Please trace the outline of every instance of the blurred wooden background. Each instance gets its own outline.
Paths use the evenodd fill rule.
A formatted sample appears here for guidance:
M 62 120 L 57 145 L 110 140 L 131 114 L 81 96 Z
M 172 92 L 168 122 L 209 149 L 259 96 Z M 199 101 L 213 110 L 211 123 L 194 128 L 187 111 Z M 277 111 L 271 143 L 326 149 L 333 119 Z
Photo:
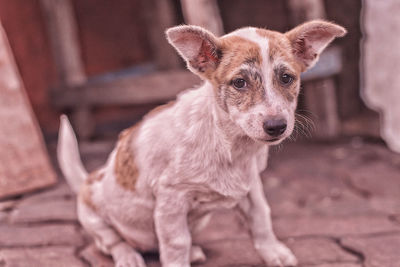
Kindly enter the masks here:
M 141 75 L 163 69 L 184 69 L 183 62 L 176 57 L 164 38 L 164 28 L 185 22 L 180 0 L 118 0 L 114 1 L 98 0 L 71 0 L 70 11 L 74 19 L 79 50 L 78 55 L 81 61 L 83 77 L 92 86 L 96 86 L 125 73 Z M 66 85 L 65 76 L 60 71 L 60 60 L 54 52 L 54 37 L 49 29 L 49 22 L 54 21 L 54 17 L 49 16 L 48 6 L 61 1 L 44 0 L 26 1 L 14 1 L 0 0 L 0 17 L 8 37 L 30 100 L 44 134 L 50 141 L 55 138 L 58 126 L 58 117 L 61 111 L 70 113 L 71 109 L 59 104 L 69 96 L 54 94 L 54 88 L 61 88 Z M 344 64 L 341 72 L 332 78 L 335 88 L 336 108 L 340 125 L 340 133 L 348 134 L 367 133 L 371 127 L 357 123 L 371 113 L 365 107 L 359 96 L 359 41 L 361 36 L 359 23 L 361 0 L 347 1 L 348 0 L 326 1 L 321 0 L 324 5 L 326 19 L 334 21 L 346 27 L 350 33 L 345 37 L 334 42 L 340 48 Z M 225 33 L 243 26 L 257 26 L 285 32 L 308 16 L 297 18 L 289 0 L 280 1 L 268 0 L 217 0 Z M 122 129 L 137 120 L 151 108 L 160 103 L 150 103 L 127 105 L 116 104 L 111 105 L 97 105 L 92 109 L 95 122 L 95 138 L 101 136 L 113 136 Z M 192 78 L 180 78 L 183 87 L 193 82 Z M 303 95 L 300 101 L 300 109 L 307 109 Z M 101 96 L 108 90 L 106 85 Z M 80 116 L 86 116 L 84 110 Z

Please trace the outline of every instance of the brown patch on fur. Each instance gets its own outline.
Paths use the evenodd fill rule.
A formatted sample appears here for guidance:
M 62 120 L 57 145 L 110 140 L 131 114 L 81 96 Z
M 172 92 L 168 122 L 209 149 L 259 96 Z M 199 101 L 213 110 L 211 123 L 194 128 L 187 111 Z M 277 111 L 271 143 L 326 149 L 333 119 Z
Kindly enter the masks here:
M 114 169 L 117 183 L 127 190 L 134 191 L 136 183 L 139 173 L 138 169 L 135 163 L 133 152 L 132 141 L 139 125 L 138 124 L 125 130 L 120 134 L 118 142 Z
M 285 62 L 291 66 L 296 73 L 296 75 L 300 75 L 301 67 L 294 56 L 290 42 L 284 34 L 277 32 L 267 30 L 263 29 L 257 29 L 256 31 L 259 36 L 269 39 L 268 40 L 269 59 L 271 63 L 272 62 L 280 58 Z
M 104 175 L 100 170 L 98 170 L 89 174 L 84 184 L 83 184 L 79 193 L 79 195 L 82 201 L 90 208 L 94 210 L 98 209 L 97 208 L 95 204 L 93 203 L 92 198 L 92 194 L 91 185 L 94 183 L 102 180 Z
M 115 165 L 114 169 L 117 183 L 127 190 L 134 191 L 139 174 L 139 170 L 135 162 L 135 158 L 133 152 L 133 141 L 136 137 L 138 130 L 141 125 L 141 121 L 135 125 L 121 132 L 119 136 L 115 161 Z M 166 104 L 158 106 L 145 115 L 143 120 L 145 120 L 155 116 L 165 110 L 171 107 L 175 104 L 175 101 L 171 101 Z
M 298 86 L 300 75 L 302 68 L 296 59 L 292 51 L 291 43 L 284 34 L 277 32 L 267 30 L 263 29 L 257 29 L 256 31 L 261 37 L 268 38 L 269 50 L 269 60 L 273 66 L 275 61 L 277 61 L 277 65 L 274 67 L 273 88 L 283 94 L 288 101 L 294 101 L 298 94 Z M 285 85 L 280 82 L 280 77 L 283 73 L 287 73 L 294 77 L 294 81 L 289 85 Z M 289 65 L 291 69 L 289 69 L 284 66 L 278 65 L 282 62 Z
M 237 36 L 229 36 L 221 39 L 220 46 L 222 53 L 222 60 L 220 63 L 213 76 L 213 80 L 219 83 L 227 79 L 227 76 L 232 75 L 232 71 L 241 65 L 247 62 L 247 63 L 251 62 L 257 65 L 261 65 L 262 59 L 259 46 L 255 43 L 251 41 L 241 37 Z
M 242 111 L 248 110 L 252 106 L 262 100 L 264 96 L 264 91 L 262 79 L 262 75 L 257 72 L 262 62 L 262 58 L 258 44 L 244 38 L 237 36 L 230 36 L 221 39 L 220 46 L 222 54 L 222 59 L 213 75 L 211 80 L 214 86 L 217 90 L 216 94 L 218 102 L 223 109 L 227 111 L 227 105 L 235 106 Z M 247 84 L 247 88 L 243 90 L 238 90 L 232 87 L 232 81 L 237 78 L 242 78 L 246 80 Z M 253 70 L 242 70 L 235 71 L 240 65 L 247 64 L 252 67 Z

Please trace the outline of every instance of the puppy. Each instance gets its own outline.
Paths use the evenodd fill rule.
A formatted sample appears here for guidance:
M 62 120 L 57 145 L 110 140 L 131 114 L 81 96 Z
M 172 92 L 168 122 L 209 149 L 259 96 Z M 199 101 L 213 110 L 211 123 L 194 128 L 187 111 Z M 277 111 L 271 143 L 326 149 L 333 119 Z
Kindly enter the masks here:
M 240 29 L 218 38 L 208 31 L 196 26 L 179 26 L 168 29 L 166 33 L 169 42 L 185 60 L 189 69 L 205 81 L 200 87 L 180 93 L 176 101 L 160 107 L 151 112 L 138 124 L 122 132 L 116 146 L 103 167 L 88 175 L 80 161 L 76 138 L 66 117 L 62 115 L 58 149 L 58 160 L 64 175 L 74 191 L 78 192 L 78 212 L 80 223 L 94 239 L 97 246 L 103 252 L 112 256 L 117 266 L 144 267 L 145 263 L 139 252 L 159 250 L 162 266 L 189 266 L 192 261 L 205 260 L 205 255 L 199 246 L 192 244 L 191 233 L 205 225 L 209 211 L 216 208 L 240 208 L 246 216 L 256 250 L 269 266 L 293 266 L 298 263 L 290 250 L 275 237 L 271 226 L 270 210 L 264 195 L 260 174 L 266 167 L 269 146 L 278 144 L 292 133 L 300 83 L 300 74 L 314 65 L 323 49 L 336 37 L 342 36 L 347 32 L 343 27 L 324 21 L 311 21 L 284 33 L 249 27 Z

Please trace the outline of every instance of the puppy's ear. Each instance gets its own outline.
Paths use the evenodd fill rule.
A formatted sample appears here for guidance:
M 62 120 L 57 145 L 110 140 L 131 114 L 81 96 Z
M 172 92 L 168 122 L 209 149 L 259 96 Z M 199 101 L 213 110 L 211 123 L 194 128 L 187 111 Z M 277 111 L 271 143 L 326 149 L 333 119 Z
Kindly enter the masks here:
M 167 38 L 169 42 L 178 52 L 186 62 L 189 69 L 195 73 L 205 77 L 209 76 L 210 73 L 215 70 L 219 63 L 220 59 L 219 41 L 218 38 L 208 31 L 198 26 L 188 26 L 179 26 L 171 28 L 166 31 Z
M 285 34 L 290 41 L 294 54 L 296 58 L 299 62 L 302 67 L 302 72 L 309 68 L 313 66 L 317 61 L 320 54 L 333 39 L 337 37 L 342 37 L 347 33 L 346 29 L 336 24 L 328 22 L 318 20 L 314 20 L 303 24 L 298 26 Z

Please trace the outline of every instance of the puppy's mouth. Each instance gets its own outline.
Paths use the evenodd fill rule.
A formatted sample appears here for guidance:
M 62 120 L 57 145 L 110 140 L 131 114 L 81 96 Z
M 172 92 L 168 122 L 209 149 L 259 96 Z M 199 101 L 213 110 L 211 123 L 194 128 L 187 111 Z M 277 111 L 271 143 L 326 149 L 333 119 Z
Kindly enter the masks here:
M 260 141 L 264 143 L 273 144 L 277 144 L 282 140 L 284 139 L 282 138 L 272 138 L 268 139 L 258 139 L 258 141 Z

